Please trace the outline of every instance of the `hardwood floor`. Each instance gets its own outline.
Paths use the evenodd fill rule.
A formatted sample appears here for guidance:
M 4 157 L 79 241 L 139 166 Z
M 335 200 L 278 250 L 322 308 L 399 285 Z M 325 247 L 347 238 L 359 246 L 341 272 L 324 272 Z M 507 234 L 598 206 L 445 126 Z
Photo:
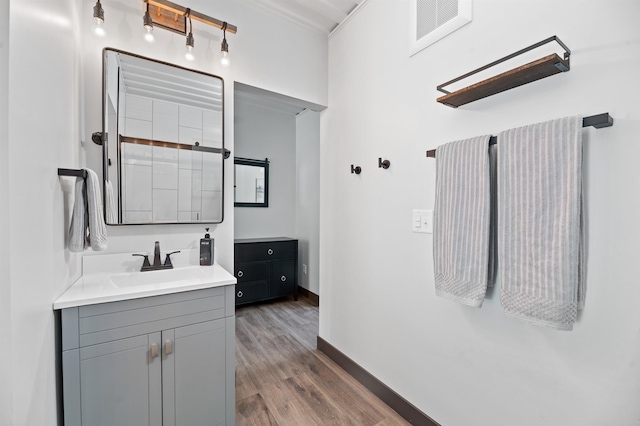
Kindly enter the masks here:
M 316 349 L 316 338 L 318 330 L 318 309 L 306 297 L 299 297 L 299 301 L 288 299 L 236 308 L 236 425 L 347 425 L 368 426 L 409 425 L 406 421 L 327 357 Z

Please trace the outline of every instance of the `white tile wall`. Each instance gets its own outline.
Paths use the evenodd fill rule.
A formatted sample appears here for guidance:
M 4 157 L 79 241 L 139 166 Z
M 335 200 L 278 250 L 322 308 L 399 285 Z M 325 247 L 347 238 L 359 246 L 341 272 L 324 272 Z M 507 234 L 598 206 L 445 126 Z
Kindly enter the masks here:
M 198 108 L 180 105 L 179 114 L 179 126 L 184 127 L 189 127 L 198 129 L 202 129 L 203 125 L 203 110 Z
M 125 143 L 121 145 L 122 149 L 122 164 L 140 165 L 152 167 L 153 153 L 151 146 L 138 144 Z
M 202 128 L 194 128 L 190 127 L 180 126 L 179 129 L 179 142 L 185 144 L 193 145 L 198 141 L 201 145 L 203 142 L 203 133 Z
M 126 223 L 134 223 L 190 221 L 217 221 L 222 200 L 221 194 L 222 182 L 216 182 L 215 176 L 221 176 L 222 155 L 169 148 L 130 144 L 123 144 L 122 156 L 127 193 L 123 193 L 123 215 Z M 222 113 L 184 106 L 164 101 L 154 101 L 138 96 L 128 95 L 124 103 L 123 134 L 127 136 L 193 145 L 197 142 L 204 146 L 222 148 Z
M 189 169 L 179 169 L 178 196 L 178 208 L 180 212 L 191 212 L 192 208 L 192 192 L 191 188 L 192 184 L 192 171 Z
M 124 167 L 124 180 L 125 184 L 122 189 L 123 211 L 152 211 L 152 167 L 127 164 Z
M 133 95 L 126 95 L 126 116 L 130 118 L 147 121 L 152 121 L 152 103 L 151 99 Z
M 123 212 L 123 219 L 124 223 L 130 224 L 139 223 L 148 223 L 152 222 L 152 214 L 151 210 L 143 212 L 133 211 L 127 211 Z
M 179 150 L 175 149 L 155 146 L 153 147 L 153 189 L 168 189 L 177 190 L 178 186 L 178 170 Z
M 217 148 L 222 148 L 222 113 L 214 111 L 204 110 L 203 113 L 203 139 L 202 144 L 205 146 Z
M 202 191 L 202 219 L 205 221 L 219 221 L 220 219 L 222 200 L 221 192 L 217 191 Z
M 136 138 L 152 139 L 152 122 L 127 117 L 125 120 L 123 135 Z
M 179 140 L 179 134 L 178 113 L 179 109 L 177 104 L 163 101 L 153 101 L 153 135 L 152 139 L 160 141 L 175 142 Z
M 193 167 L 192 162 L 193 162 L 192 155 L 192 151 L 181 149 L 178 154 L 179 154 L 179 168 L 181 169 L 185 169 L 192 170 Z
M 177 222 L 178 203 L 177 202 L 177 190 L 155 189 L 153 191 L 153 222 Z
M 216 179 L 216 176 L 222 176 L 222 164 L 223 158 L 221 154 L 207 153 L 203 153 L 202 188 L 203 191 L 222 191 L 222 183 L 220 179 Z

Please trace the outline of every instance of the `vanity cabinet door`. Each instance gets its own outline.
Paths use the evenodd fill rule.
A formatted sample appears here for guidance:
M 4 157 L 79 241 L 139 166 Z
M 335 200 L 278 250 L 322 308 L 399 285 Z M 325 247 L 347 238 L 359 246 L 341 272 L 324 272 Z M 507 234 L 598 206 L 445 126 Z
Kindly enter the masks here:
M 225 415 L 227 403 L 226 388 L 226 348 L 225 320 L 216 320 L 162 332 L 163 348 L 163 362 L 162 369 L 163 379 L 164 419 L 163 426 L 214 425 L 233 424 L 228 422 Z M 171 344 L 171 350 L 167 353 L 167 344 Z
M 151 358 L 151 344 L 159 344 L 159 332 L 155 340 L 152 335 L 138 336 L 78 349 L 80 353 L 80 397 L 82 425 L 100 426 L 125 425 L 139 425 L 162 426 L 161 417 L 162 410 L 160 398 L 161 363 L 159 357 Z

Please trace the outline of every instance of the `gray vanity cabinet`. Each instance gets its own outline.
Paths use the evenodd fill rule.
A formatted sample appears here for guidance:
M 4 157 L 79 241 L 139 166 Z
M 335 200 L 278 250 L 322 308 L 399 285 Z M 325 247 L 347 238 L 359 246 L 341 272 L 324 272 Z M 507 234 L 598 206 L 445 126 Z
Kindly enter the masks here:
M 63 309 L 61 314 L 62 326 L 62 342 L 63 396 L 65 425 L 144 425 L 157 426 L 206 425 L 235 425 L 235 348 L 234 285 L 226 286 L 144 298 Z

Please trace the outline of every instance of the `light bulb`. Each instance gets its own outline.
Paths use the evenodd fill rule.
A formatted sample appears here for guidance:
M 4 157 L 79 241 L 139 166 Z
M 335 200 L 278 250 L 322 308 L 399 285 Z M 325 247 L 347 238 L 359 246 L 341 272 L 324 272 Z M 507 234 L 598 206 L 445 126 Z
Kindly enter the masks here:
M 223 51 L 221 57 L 221 64 L 224 66 L 229 66 L 230 64 L 230 59 L 229 54 L 227 51 Z
M 147 3 L 147 8 L 145 14 L 143 18 L 143 24 L 146 31 L 145 35 L 145 39 L 150 42 L 154 42 L 154 37 L 152 33 L 154 27 L 153 26 L 153 21 L 151 16 L 149 12 L 149 3 Z
M 100 0 L 97 1 L 93 9 L 93 13 L 94 23 L 92 27 L 94 33 L 99 36 L 105 36 L 105 31 L 103 26 L 104 22 L 104 11 L 100 2 Z
M 185 58 L 190 61 L 194 60 L 193 49 L 194 51 L 194 40 L 193 36 L 191 32 L 189 32 L 189 33 L 186 40 L 186 45 L 187 51 L 185 54 Z
M 230 64 L 230 59 L 228 49 L 228 44 L 226 40 L 226 36 L 224 36 L 221 45 L 221 64 L 224 66 L 229 66 Z
M 96 18 L 95 17 L 94 23 L 92 27 L 93 33 L 99 36 L 103 36 L 107 33 L 106 32 L 103 25 L 104 21 L 100 19 Z

